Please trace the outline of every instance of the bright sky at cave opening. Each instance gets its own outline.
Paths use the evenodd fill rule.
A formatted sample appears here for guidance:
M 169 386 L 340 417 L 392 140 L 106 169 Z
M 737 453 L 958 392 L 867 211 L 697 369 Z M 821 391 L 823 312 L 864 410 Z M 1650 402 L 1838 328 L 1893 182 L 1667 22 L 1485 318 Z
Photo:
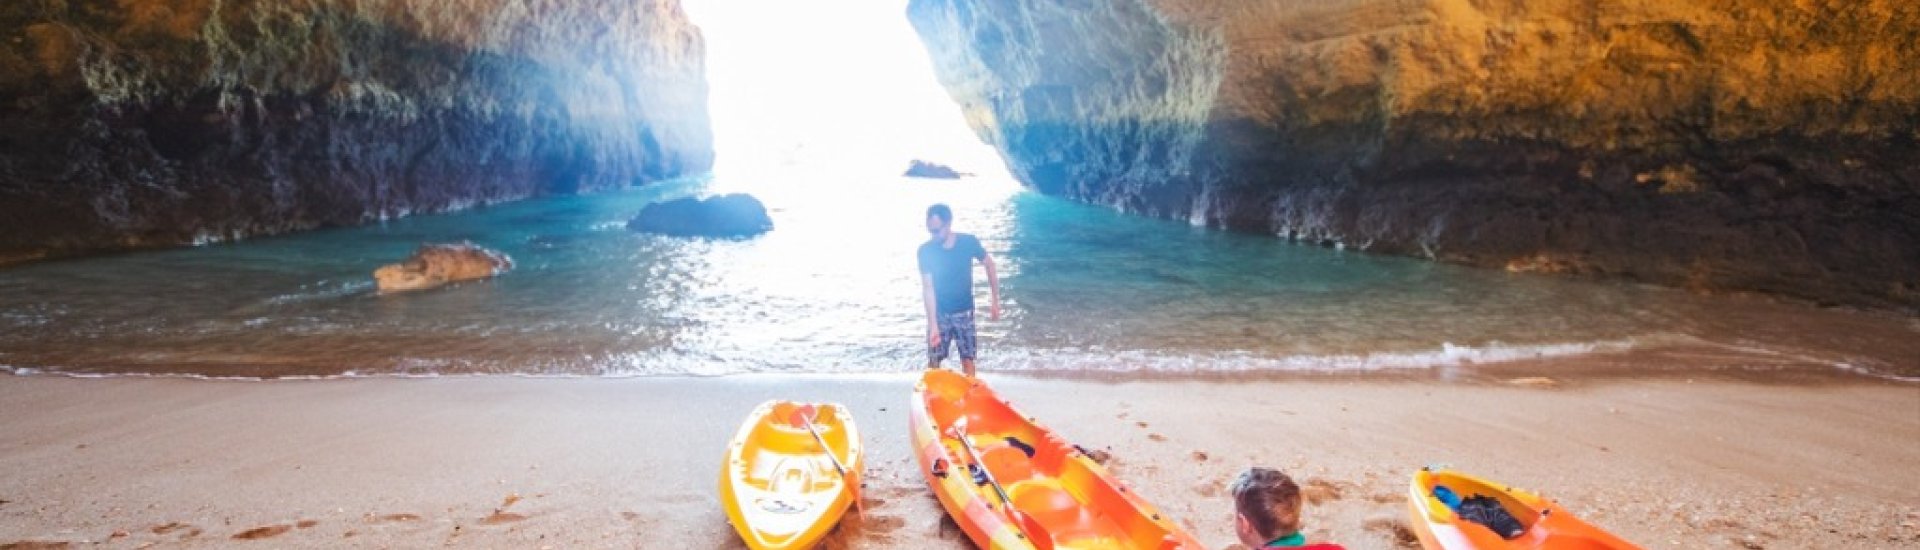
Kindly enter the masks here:
M 688 0 L 686 10 L 705 35 L 711 118 L 715 135 L 716 175 L 722 178 L 760 178 L 783 174 L 826 171 L 846 175 L 899 175 L 912 159 L 924 159 L 987 176 L 1005 176 L 1005 167 L 995 152 L 968 129 L 959 108 L 938 82 L 929 57 L 905 15 L 907 0 L 843 0 L 816 2 L 791 0 Z

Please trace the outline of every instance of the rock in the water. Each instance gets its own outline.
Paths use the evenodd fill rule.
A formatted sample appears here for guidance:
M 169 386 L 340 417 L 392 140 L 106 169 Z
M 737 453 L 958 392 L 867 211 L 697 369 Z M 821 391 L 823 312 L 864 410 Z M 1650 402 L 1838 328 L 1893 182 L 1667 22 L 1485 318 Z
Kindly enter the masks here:
M 959 172 L 947 166 L 916 159 L 911 162 L 910 166 L 903 175 L 907 177 L 934 179 L 958 179 L 969 174 Z
M 1508 384 L 1516 386 L 1539 388 L 1555 388 L 1559 386 L 1559 382 L 1551 378 L 1545 377 L 1521 377 L 1507 380 Z
M 773 223 L 764 206 L 758 199 L 746 194 L 730 194 L 700 199 L 686 198 L 649 204 L 627 224 L 630 230 L 676 236 L 730 238 L 747 237 L 762 234 L 772 229 Z
M 1446 0 L 1303 2 L 1260 0 L 911 0 L 908 14 L 934 60 L 937 74 L 983 140 L 999 149 L 1015 177 L 1039 191 L 1144 214 L 1322 243 L 1521 271 L 1573 271 L 1612 274 L 1697 288 L 1772 291 L 1833 302 L 1920 307 L 1920 136 L 1913 127 L 1920 114 L 1920 12 L 1909 2 L 1726 0 L 1711 2 L 1463 2 Z
M 374 271 L 373 275 L 381 292 L 391 292 L 428 289 L 454 282 L 489 278 L 507 271 L 513 267 L 513 261 L 505 254 L 481 247 L 470 242 L 449 244 L 424 244 L 410 257 L 401 263 L 384 266 Z

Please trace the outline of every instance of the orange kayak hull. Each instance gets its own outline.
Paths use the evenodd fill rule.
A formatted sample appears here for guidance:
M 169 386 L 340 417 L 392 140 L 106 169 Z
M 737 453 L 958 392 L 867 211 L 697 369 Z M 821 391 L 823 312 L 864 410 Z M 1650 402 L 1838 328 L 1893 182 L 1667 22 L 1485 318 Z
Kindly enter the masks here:
M 1636 550 L 1639 547 L 1579 519 L 1554 502 L 1533 493 L 1450 470 L 1423 469 L 1413 475 L 1409 490 L 1410 525 L 1423 547 L 1428 550 Z M 1464 498 L 1479 494 L 1495 498 L 1526 530 L 1509 541 L 1485 526 L 1460 518 L 1433 494 L 1435 485 L 1442 485 Z
M 759 550 L 812 548 L 836 525 L 856 499 L 864 455 L 856 427 L 849 413 L 838 404 L 813 404 L 815 411 L 812 422 L 829 449 L 823 449 L 804 424 L 795 425 L 793 411 L 805 404 L 786 401 L 770 401 L 757 407 L 746 419 L 729 445 L 719 480 L 719 496 L 729 520 L 749 548 Z M 846 467 L 850 475 L 842 477 L 828 457 L 829 452 Z
M 909 409 L 910 434 L 923 477 L 952 518 L 978 547 L 995 549 L 1082 548 L 1203 549 L 1198 541 L 1074 446 L 1012 407 L 983 383 L 949 371 L 929 369 L 916 387 Z M 971 470 L 975 463 L 952 429 L 964 418 L 965 431 L 987 471 L 1005 489 L 1017 514 L 1008 514 L 1006 505 L 991 484 L 978 482 Z

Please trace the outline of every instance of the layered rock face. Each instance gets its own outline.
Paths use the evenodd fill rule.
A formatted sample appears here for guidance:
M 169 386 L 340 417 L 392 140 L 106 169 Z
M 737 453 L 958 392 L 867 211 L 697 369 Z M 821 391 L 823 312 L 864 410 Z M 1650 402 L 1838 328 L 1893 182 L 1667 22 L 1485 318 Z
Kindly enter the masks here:
M 1507 1 L 1429 0 L 995 0 L 913 0 L 909 12 L 944 82 L 982 138 L 1000 148 L 1017 177 L 1041 191 L 1146 214 L 1356 248 L 1512 269 L 1602 273 L 1704 289 L 1768 291 L 1833 302 L 1920 308 L 1920 46 L 1920 4 L 1895 0 Z
M 708 170 L 712 160 L 701 38 L 674 0 L 281 0 L 17 0 L 0 4 L 0 263 L 95 250 L 201 242 L 372 220 L 539 195 L 619 187 Z

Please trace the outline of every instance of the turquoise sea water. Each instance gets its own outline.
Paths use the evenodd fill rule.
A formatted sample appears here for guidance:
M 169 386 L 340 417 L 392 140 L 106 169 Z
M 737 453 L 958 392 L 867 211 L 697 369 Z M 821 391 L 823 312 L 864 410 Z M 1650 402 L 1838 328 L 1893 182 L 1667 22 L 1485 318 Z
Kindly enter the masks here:
M 978 234 L 1000 262 L 1007 316 L 981 325 L 982 369 L 1039 373 L 1417 370 L 1549 357 L 1586 357 L 1661 348 L 1701 360 L 1650 368 L 1839 368 L 1897 377 L 1919 375 L 1920 325 L 1900 316 L 1827 310 L 1757 298 L 1713 297 L 1626 283 L 1514 274 L 1289 243 L 1269 237 L 1211 231 L 1031 194 L 994 178 L 942 181 L 879 178 L 846 182 L 823 176 L 783 183 L 686 181 L 609 194 L 543 199 L 366 226 L 189 248 L 50 262 L 0 270 L 0 363 L 17 372 L 184 374 L 221 377 L 478 374 L 617 375 L 908 371 L 924 365 L 924 324 L 912 250 L 926 238 L 920 214 L 933 201 L 953 204 L 959 230 Z M 630 233 L 623 224 L 647 202 L 675 196 L 750 188 L 772 208 L 776 231 L 748 241 L 691 240 Z M 469 240 L 508 253 L 518 268 L 496 279 L 417 293 L 381 295 L 372 289 L 371 270 L 406 257 L 419 243 Z M 985 303 L 985 274 L 975 276 Z

